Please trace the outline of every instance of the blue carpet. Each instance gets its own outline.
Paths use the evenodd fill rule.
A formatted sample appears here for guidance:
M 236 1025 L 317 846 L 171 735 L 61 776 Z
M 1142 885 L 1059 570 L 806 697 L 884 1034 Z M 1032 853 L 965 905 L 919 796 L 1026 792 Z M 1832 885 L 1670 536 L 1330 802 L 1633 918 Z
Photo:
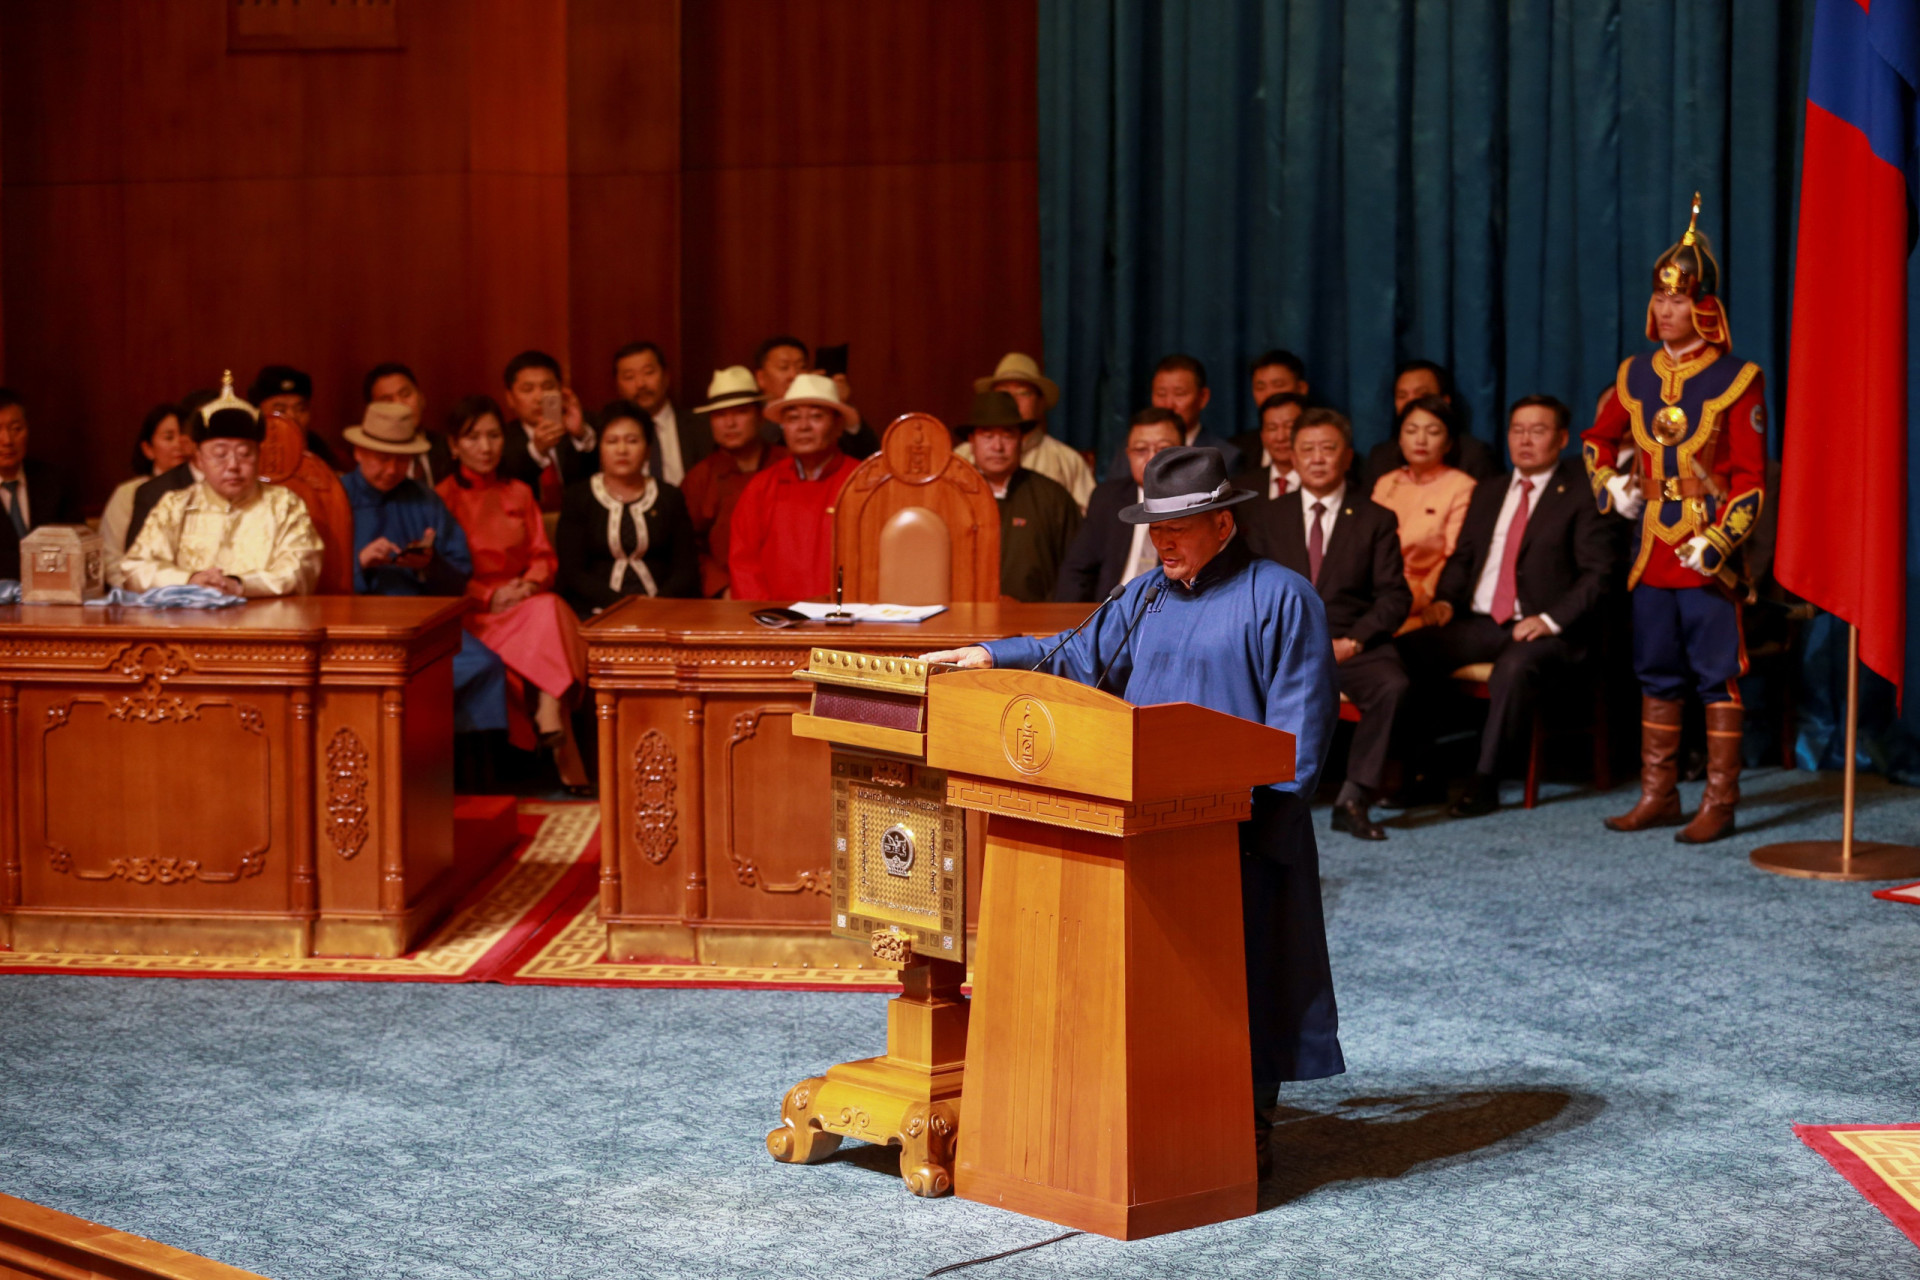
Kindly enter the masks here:
M 1920 909 L 1870 899 L 1868 887 L 1785 880 L 1752 871 L 1744 855 L 1755 842 L 1837 833 L 1836 778 L 1777 772 L 1749 775 L 1746 834 L 1715 847 L 1680 848 L 1667 832 L 1617 837 L 1598 825 L 1628 794 L 1551 793 L 1541 808 L 1462 823 L 1414 814 L 1380 846 L 1323 834 L 1330 931 L 1350 1074 L 1288 1091 L 1278 1174 L 1255 1218 L 1131 1244 L 1084 1236 L 958 1273 L 961 1280 L 1013 1277 L 1914 1277 L 1920 1252 L 1791 1134 L 1791 1122 L 1920 1122 L 1920 1014 L 1912 998 Z M 851 1147 L 822 1167 L 776 1166 L 760 1146 L 788 1084 L 883 1045 L 883 998 L 867 995 L 7 976 L 0 985 L 0 1190 L 285 1280 L 472 1277 L 901 1277 L 1052 1236 L 1060 1228 L 956 1200 L 914 1201 L 872 1148 Z M 1872 838 L 1920 840 L 1916 793 L 1868 783 L 1861 827 Z

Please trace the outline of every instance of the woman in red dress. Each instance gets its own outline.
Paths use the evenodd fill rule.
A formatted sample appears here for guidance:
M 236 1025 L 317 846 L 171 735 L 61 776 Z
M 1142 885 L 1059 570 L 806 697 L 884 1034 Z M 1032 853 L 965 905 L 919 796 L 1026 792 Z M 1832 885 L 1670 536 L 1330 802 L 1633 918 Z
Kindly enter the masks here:
M 570 724 L 570 711 L 585 683 L 585 651 L 573 611 L 552 591 L 558 564 L 546 534 L 537 498 L 525 483 L 497 475 L 504 439 L 501 411 L 489 396 L 479 395 L 463 398 L 448 416 L 448 433 L 458 467 L 435 488 L 466 533 L 475 567 L 466 590 L 479 609 L 466 615 L 465 625 L 480 641 L 499 655 L 509 672 L 509 739 L 523 749 L 533 749 L 536 726 L 539 744 L 553 749 L 561 782 L 572 792 L 588 791 L 588 779 Z M 535 693 L 531 725 L 527 712 L 529 688 Z

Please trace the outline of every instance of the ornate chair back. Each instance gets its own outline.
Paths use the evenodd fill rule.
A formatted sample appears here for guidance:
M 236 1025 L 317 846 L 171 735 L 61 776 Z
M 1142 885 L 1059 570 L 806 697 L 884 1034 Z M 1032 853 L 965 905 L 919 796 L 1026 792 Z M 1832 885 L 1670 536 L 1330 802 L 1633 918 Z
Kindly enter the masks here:
M 950 433 L 936 417 L 918 413 L 901 416 L 886 428 L 879 451 L 859 464 L 839 495 L 833 515 L 835 566 L 844 576 L 846 600 L 853 602 L 902 604 L 946 604 L 999 599 L 1000 517 L 992 492 L 974 467 L 953 454 Z

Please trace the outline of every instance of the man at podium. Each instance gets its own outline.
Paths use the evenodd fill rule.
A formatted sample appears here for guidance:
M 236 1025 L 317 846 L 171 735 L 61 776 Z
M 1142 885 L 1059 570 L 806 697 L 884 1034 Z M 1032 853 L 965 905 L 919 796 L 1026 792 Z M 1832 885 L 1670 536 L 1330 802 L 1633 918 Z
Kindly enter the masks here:
M 1147 524 L 1160 567 L 1135 578 L 1061 643 L 1019 637 L 925 655 L 925 659 L 964 666 L 1042 670 L 1117 694 L 1136 706 L 1186 702 L 1284 730 L 1296 738 L 1294 780 L 1255 789 L 1251 818 L 1240 826 L 1242 898 L 1254 1091 L 1255 1142 L 1263 1177 L 1269 1167 L 1268 1143 L 1281 1082 L 1327 1077 L 1344 1072 L 1322 911 L 1315 839 L 1308 808 L 1337 716 L 1337 682 L 1324 608 L 1312 585 L 1291 570 L 1251 556 L 1228 508 L 1257 495 L 1231 487 L 1221 454 L 1209 448 L 1175 447 L 1153 457 L 1143 475 L 1143 500 L 1118 513 L 1127 524 Z

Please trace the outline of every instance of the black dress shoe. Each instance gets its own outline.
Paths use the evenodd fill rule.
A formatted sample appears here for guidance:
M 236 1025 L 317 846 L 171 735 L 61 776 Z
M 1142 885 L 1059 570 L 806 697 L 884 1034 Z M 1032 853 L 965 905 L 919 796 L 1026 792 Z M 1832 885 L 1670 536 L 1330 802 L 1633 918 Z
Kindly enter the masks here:
M 1491 813 L 1499 809 L 1498 780 L 1487 775 L 1476 774 L 1469 785 L 1468 789 L 1448 810 L 1450 816 L 1458 818 L 1480 817 Z
M 1357 800 L 1349 800 L 1335 804 L 1332 816 L 1332 830 L 1345 832 L 1359 839 L 1377 841 L 1387 839 L 1387 834 L 1382 827 L 1371 820 L 1367 805 Z

